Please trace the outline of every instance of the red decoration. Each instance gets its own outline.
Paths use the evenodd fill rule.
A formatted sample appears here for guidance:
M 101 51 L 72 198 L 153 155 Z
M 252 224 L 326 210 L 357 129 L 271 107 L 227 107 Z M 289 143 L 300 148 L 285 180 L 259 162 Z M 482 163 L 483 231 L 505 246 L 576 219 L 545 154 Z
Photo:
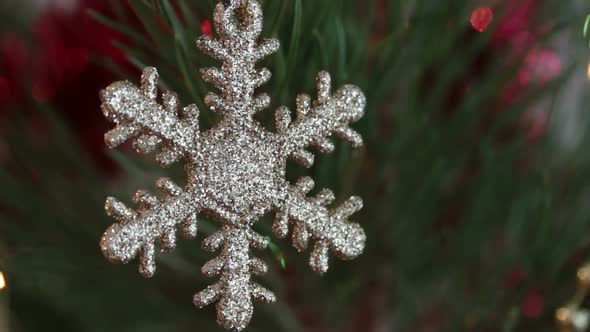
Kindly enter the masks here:
M 562 68 L 561 59 L 555 52 L 548 50 L 543 50 L 537 51 L 533 50 L 527 54 L 523 65 L 519 71 L 519 80 L 522 85 L 526 85 L 532 83 L 543 85 L 548 82 L 551 81 L 561 74 Z
M 545 302 L 544 298 L 539 291 L 533 291 L 527 296 L 521 307 L 522 312 L 523 316 L 529 319 L 534 319 L 539 318 L 542 314 L 544 310 Z
M 538 12 L 539 6 L 539 1 L 533 0 L 508 0 L 503 11 L 504 14 L 494 31 L 494 38 L 497 42 L 510 44 L 517 51 L 523 51 L 532 46 L 537 40 L 538 26 L 535 25 L 533 19 Z
M 209 36 L 210 38 L 214 38 L 214 36 L 211 22 L 209 20 L 205 20 L 202 22 L 201 29 L 203 34 Z
M 480 32 L 482 32 L 486 30 L 493 20 L 494 16 L 493 10 L 489 7 L 480 7 L 473 11 L 471 16 L 470 21 L 474 29 Z
M 55 97 L 56 92 L 55 87 L 51 81 L 40 79 L 34 83 L 32 90 L 32 96 L 37 102 L 42 103 L 51 101 L 52 98 Z
M 26 98 L 32 96 L 37 102 L 50 103 L 57 106 L 77 133 L 81 143 L 95 159 L 100 168 L 108 172 L 114 172 L 118 169 L 115 164 L 105 152 L 103 132 L 110 126 L 99 112 L 100 102 L 96 92 L 117 77 L 99 64 L 90 61 L 90 55 L 100 58 L 109 58 L 121 68 L 131 70 L 132 67 L 124 53 L 114 46 L 114 41 L 124 42 L 120 34 L 100 23 L 87 14 L 89 9 L 94 9 L 107 16 L 111 15 L 110 8 L 106 2 L 99 0 L 85 0 L 67 11 L 57 7 L 48 7 L 34 20 L 30 46 L 21 35 L 7 34 L 0 36 L 0 121 L 9 110 L 27 106 Z M 34 124 L 33 131 L 42 132 L 43 124 Z
M 24 41 L 19 35 L 9 34 L 5 34 L 0 37 L 0 109 L 5 108 L 21 101 L 24 95 L 20 87 L 24 78 L 28 72 L 29 64 L 29 52 Z

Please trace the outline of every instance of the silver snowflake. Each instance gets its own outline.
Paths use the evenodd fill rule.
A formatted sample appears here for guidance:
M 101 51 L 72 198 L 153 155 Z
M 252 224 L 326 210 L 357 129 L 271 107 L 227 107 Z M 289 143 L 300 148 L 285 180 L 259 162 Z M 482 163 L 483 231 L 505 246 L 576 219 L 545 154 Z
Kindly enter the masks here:
M 287 237 L 291 223 L 293 244 L 299 251 L 305 251 L 311 238 L 315 243 L 309 263 L 313 270 L 321 274 L 327 272 L 329 252 L 342 259 L 353 259 L 363 251 L 366 238 L 363 230 L 358 224 L 347 222 L 348 218 L 362 207 L 362 199 L 353 196 L 335 209 L 326 208 L 335 199 L 332 191 L 325 189 L 314 197 L 306 197 L 314 185 L 312 178 L 304 177 L 293 186 L 284 178 L 288 157 L 307 167 L 313 165 L 314 155 L 305 149 L 314 145 L 322 152 L 330 152 L 335 148 L 329 137 L 334 134 L 348 141 L 355 147 L 362 146 L 362 137 L 347 125 L 362 118 L 366 99 L 358 87 L 347 85 L 332 94 L 329 73 L 321 72 L 318 76 L 318 98 L 313 102 L 307 94 L 297 97 L 297 119 L 292 121 L 288 108 L 279 108 L 276 113 L 276 133 L 268 132 L 252 118 L 255 113 L 268 107 L 271 99 L 265 94 L 255 95 L 255 89 L 270 80 L 269 69 L 255 69 L 255 63 L 278 49 L 279 43 L 274 39 L 257 39 L 263 27 L 261 6 L 255 0 L 237 0 L 230 4 L 218 3 L 215 14 L 215 24 L 219 40 L 202 36 L 196 43 L 205 53 L 222 62 L 221 68 L 209 68 L 202 70 L 203 79 L 220 89 L 220 94 L 211 93 L 204 99 L 210 109 L 223 115 L 223 121 L 204 133 L 199 130 L 199 110 L 194 104 L 179 110 L 178 96 L 172 92 L 164 92 L 161 106 L 157 101 L 157 71 L 153 68 L 144 69 L 140 88 L 126 81 L 114 83 L 101 92 L 102 109 L 106 117 L 116 124 L 116 128 L 104 136 L 108 146 L 113 148 L 130 139 L 139 153 L 149 153 L 162 146 L 156 159 L 165 167 L 182 159 L 186 161 L 187 185 L 183 188 L 165 178 L 157 181 L 157 187 L 165 193 L 165 198 L 159 198 L 145 191 L 138 191 L 133 200 L 140 206 L 136 211 L 113 198 L 108 198 L 105 207 L 108 214 L 119 221 L 106 231 L 100 243 L 102 252 L 110 261 L 126 263 L 139 255 L 141 273 L 148 278 L 155 273 L 155 248 L 157 243 L 166 251 L 176 247 L 176 229 L 179 225 L 187 237 L 194 238 L 197 233 L 197 215 L 204 214 L 211 216 L 221 224 L 220 230 L 203 241 L 203 249 L 210 251 L 221 250 L 221 254 L 203 266 L 202 271 L 208 277 L 220 276 L 219 281 L 194 296 L 194 302 L 199 308 L 217 302 L 217 321 L 228 330 L 241 330 L 247 326 L 253 313 L 252 298 L 268 304 L 276 299 L 274 294 L 251 280 L 251 274 L 262 275 L 267 271 L 267 264 L 250 254 L 250 246 L 263 250 L 267 245 L 267 239 L 250 228 L 260 217 L 271 211 L 277 212 L 273 230 L 277 237 Z

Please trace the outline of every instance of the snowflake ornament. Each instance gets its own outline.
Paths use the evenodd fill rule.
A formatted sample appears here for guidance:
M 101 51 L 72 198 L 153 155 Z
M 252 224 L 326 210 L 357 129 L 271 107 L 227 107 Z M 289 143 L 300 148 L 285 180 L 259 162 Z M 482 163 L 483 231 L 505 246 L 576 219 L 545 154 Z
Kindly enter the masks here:
M 298 251 L 305 251 L 311 239 L 315 242 L 309 263 L 312 269 L 321 274 L 327 271 L 329 253 L 346 260 L 355 258 L 363 251 L 366 238 L 362 227 L 346 219 L 362 208 L 362 199 L 353 196 L 335 209 L 328 208 L 335 198 L 331 190 L 323 189 L 314 197 L 306 196 L 315 186 L 311 178 L 303 177 L 293 186 L 285 178 L 286 165 L 288 157 L 309 168 L 313 164 L 314 156 L 306 147 L 316 146 L 320 152 L 332 152 L 335 145 L 328 139 L 333 133 L 357 147 L 362 146 L 362 137 L 348 126 L 363 116 L 366 100 L 359 88 L 348 84 L 332 94 L 329 73 L 321 72 L 318 76 L 318 98 L 313 102 L 307 94 L 297 97 L 297 117 L 293 122 L 286 106 L 276 111 L 276 133 L 267 131 L 252 118 L 255 113 L 268 107 L 271 99 L 265 94 L 255 95 L 255 90 L 270 79 L 270 70 L 254 68 L 256 62 L 278 50 L 279 42 L 274 39 L 257 39 L 262 29 L 262 10 L 256 0 L 221 1 L 217 6 L 214 19 L 219 40 L 203 36 L 196 42 L 199 48 L 222 63 L 221 68 L 209 68 L 202 70 L 203 79 L 220 89 L 220 94 L 210 93 L 204 100 L 210 109 L 223 115 L 223 119 L 213 128 L 204 132 L 199 131 L 199 109 L 194 104 L 179 110 L 178 96 L 172 92 L 164 92 L 161 106 L 157 100 L 157 71 L 153 68 L 144 69 L 140 88 L 126 81 L 114 83 L 101 92 L 102 109 L 106 117 L 116 124 L 116 128 L 105 135 L 105 141 L 111 149 L 130 139 L 138 153 L 150 153 L 161 145 L 161 151 L 156 158 L 162 166 L 168 166 L 182 159 L 186 161 L 187 185 L 183 188 L 164 178 L 157 181 L 157 186 L 166 196 L 159 198 L 145 191 L 138 191 L 134 198 L 139 207 L 135 211 L 114 198 L 107 198 L 105 209 L 107 213 L 119 221 L 104 233 L 100 245 L 102 252 L 110 261 L 126 263 L 139 255 L 141 274 L 150 278 L 155 272 L 156 243 L 166 251 L 176 247 L 176 229 L 178 225 L 189 239 L 197 236 L 198 214 L 209 215 L 221 224 L 220 229 L 203 241 L 203 249 L 213 252 L 220 249 L 220 255 L 204 265 L 201 272 L 209 277 L 219 276 L 219 281 L 193 296 L 194 304 L 200 308 L 217 302 L 217 321 L 226 329 L 239 331 L 247 326 L 253 314 L 252 298 L 265 303 L 274 302 L 275 294 L 250 280 L 252 275 L 263 275 L 268 266 L 250 253 L 250 247 L 266 249 L 267 239 L 250 228 L 258 219 L 272 210 L 277 214 L 272 230 L 280 239 L 287 236 L 291 224 L 293 244 Z

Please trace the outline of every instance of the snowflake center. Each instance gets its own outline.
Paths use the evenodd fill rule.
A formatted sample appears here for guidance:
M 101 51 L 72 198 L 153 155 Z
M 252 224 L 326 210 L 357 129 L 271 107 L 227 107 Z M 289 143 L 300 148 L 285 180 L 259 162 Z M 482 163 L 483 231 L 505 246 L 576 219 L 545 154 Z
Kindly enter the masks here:
M 221 207 L 223 212 L 239 216 L 240 223 L 249 222 L 259 217 L 272 207 L 280 184 L 284 181 L 284 167 L 285 161 L 279 155 L 279 142 L 273 134 L 266 132 L 256 124 L 252 123 L 245 128 L 236 128 L 230 124 L 219 126 L 204 135 L 199 153 L 192 170 L 193 175 L 196 179 L 194 190 L 203 191 L 205 196 L 212 201 L 213 206 L 209 206 L 208 210 L 214 214 L 218 214 Z

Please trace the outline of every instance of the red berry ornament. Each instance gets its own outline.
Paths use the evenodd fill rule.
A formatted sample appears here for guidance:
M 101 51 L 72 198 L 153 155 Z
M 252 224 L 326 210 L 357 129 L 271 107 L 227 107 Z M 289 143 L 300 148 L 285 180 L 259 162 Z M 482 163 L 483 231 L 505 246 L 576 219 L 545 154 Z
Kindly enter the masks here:
M 474 29 L 480 32 L 482 32 L 486 30 L 493 20 L 494 15 L 493 10 L 489 7 L 480 7 L 473 11 L 471 16 L 470 21 Z

